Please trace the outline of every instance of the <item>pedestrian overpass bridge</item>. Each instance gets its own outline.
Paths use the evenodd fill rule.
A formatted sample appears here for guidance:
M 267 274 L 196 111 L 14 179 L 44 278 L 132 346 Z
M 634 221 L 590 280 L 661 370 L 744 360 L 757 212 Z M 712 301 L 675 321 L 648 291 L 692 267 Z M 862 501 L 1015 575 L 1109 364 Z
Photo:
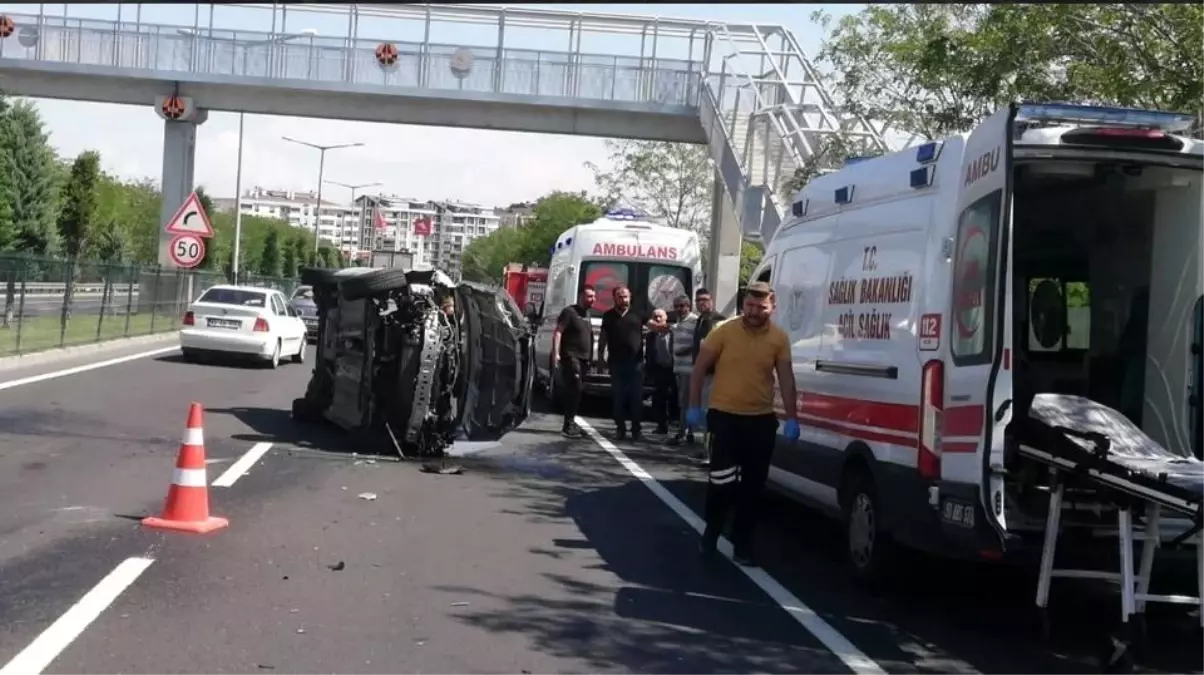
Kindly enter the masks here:
M 785 27 L 473 5 L 227 5 L 271 14 L 270 31 L 231 30 L 214 24 L 214 5 L 195 5 L 191 25 L 143 23 L 140 8 L 126 4 L 113 21 L 8 13 L 8 36 L 0 38 L 0 91 L 24 96 L 153 106 L 165 96 L 177 96 L 191 103 L 182 119 L 166 120 L 162 184 L 164 223 L 193 188 L 195 132 L 209 110 L 378 122 L 581 135 L 706 144 L 716 167 L 707 279 L 722 307 L 731 310 L 736 293 L 741 238 L 766 237 L 776 229 L 788 204 L 780 186 L 812 153 L 825 134 L 854 135 L 870 148 L 885 149 L 882 132 L 858 118 L 840 113 L 792 34 Z M 491 39 L 467 44 L 441 44 L 430 41 L 434 23 L 489 29 Z M 582 51 L 583 36 L 639 44 L 639 52 L 604 54 Z M 567 48 L 563 51 L 535 50 L 512 42 L 536 29 Z M 324 24 L 346 26 L 339 36 L 321 35 L 295 27 L 319 16 Z M 388 38 L 399 23 L 422 39 L 408 42 Z M 377 58 L 381 52 L 397 56 L 387 68 Z

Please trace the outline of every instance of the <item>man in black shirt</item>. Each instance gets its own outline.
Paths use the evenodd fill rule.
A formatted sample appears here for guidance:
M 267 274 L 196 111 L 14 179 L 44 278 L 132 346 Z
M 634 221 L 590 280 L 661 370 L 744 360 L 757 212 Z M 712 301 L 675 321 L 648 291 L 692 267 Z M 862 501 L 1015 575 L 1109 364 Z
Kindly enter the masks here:
M 713 328 L 727 319 L 723 314 L 715 311 L 712 294 L 705 288 L 698 288 L 695 293 L 695 304 L 698 314 L 698 318 L 695 324 L 692 342 L 692 361 L 697 360 L 701 344 Z M 695 456 L 705 466 L 709 465 L 710 459 L 710 449 L 709 434 L 704 434 L 704 447 L 701 453 Z M 709 398 L 710 380 L 709 374 L 704 389 L 704 395 L 703 406 L 705 407 Z
M 590 285 L 585 285 L 579 294 L 577 303 L 563 309 L 558 317 L 552 338 L 552 377 L 559 377 L 564 417 L 561 434 L 571 438 L 579 438 L 584 435 L 575 420 L 581 402 L 583 387 L 583 377 L 592 352 L 592 331 L 588 318 L 588 311 L 596 299 L 595 289 Z
M 614 416 L 618 440 L 625 440 L 627 436 L 627 422 L 631 421 L 631 439 L 637 441 L 641 439 L 640 425 L 643 405 L 644 367 L 643 352 L 645 328 L 656 330 L 668 330 L 668 326 L 653 327 L 649 317 L 631 307 L 631 291 L 626 285 L 620 284 L 613 289 L 614 307 L 603 314 L 598 351 L 598 358 L 607 362 L 610 373 Z

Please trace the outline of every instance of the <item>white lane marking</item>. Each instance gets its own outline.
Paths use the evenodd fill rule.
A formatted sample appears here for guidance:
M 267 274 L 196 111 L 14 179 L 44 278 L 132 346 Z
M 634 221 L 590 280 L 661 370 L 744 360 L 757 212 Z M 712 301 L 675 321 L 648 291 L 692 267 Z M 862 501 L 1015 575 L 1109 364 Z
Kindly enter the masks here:
M 4 382 L 0 382 L 0 391 L 17 387 L 72 375 L 152 356 L 178 351 L 179 347 L 177 345 L 119 357 L 103 361 L 85 364 L 65 369 Z
M 885 675 L 886 671 L 857 648 L 853 644 L 794 595 L 762 569 L 737 566 L 746 576 L 856 674 Z M 697 515 L 637 463 L 626 456 L 624 452 L 600 434 L 584 419 L 577 417 L 576 422 L 594 441 L 690 526 L 696 533 L 701 534 L 705 524 Z M 732 553 L 730 542 L 724 537 L 720 539 L 719 550 L 730 561 Z
M 0 670 L 0 675 L 39 675 L 127 588 L 155 561 L 151 558 L 131 557 L 120 564 Z
M 214 487 L 230 487 L 264 455 L 271 449 L 273 443 L 265 442 L 256 444 L 241 457 L 220 476 L 210 484 Z

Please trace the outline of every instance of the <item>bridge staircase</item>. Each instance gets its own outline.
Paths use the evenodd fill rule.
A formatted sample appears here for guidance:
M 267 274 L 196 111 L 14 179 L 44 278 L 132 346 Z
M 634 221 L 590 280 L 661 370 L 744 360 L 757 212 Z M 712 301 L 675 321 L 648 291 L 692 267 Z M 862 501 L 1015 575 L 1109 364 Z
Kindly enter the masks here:
M 848 146 L 858 147 L 870 154 L 889 150 L 881 132 L 862 118 L 841 112 L 791 32 L 779 26 L 742 26 L 738 32 L 721 24 L 713 26 L 708 37 L 709 72 L 700 86 L 698 107 L 712 156 L 746 238 L 767 242 L 789 211 L 791 195 L 786 194 L 786 185 L 797 169 L 807 166 L 824 171 L 845 158 L 828 158 L 823 150 L 833 137 L 843 137 Z

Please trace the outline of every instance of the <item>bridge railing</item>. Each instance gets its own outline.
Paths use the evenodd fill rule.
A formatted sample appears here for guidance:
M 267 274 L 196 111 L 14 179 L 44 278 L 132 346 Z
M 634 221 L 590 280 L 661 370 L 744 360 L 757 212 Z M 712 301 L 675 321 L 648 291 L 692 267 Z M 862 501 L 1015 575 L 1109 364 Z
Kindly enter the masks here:
M 67 260 L 14 255 L 0 256 L 0 289 L 3 305 L 3 316 L 0 325 L 0 357 L 115 339 L 179 330 L 181 317 L 188 305 L 211 286 L 229 282 L 222 272 L 205 270 L 179 271 L 159 267 L 108 263 L 82 260 L 74 264 Z M 250 275 L 239 284 L 275 288 L 289 294 L 299 282 L 295 279 Z
M 10 14 L 17 28 L 13 36 L 0 40 L 0 59 L 19 59 L 156 72 L 400 88 L 417 88 L 531 96 L 541 96 L 685 106 L 695 104 L 704 64 L 688 60 L 508 48 L 468 47 L 473 55 L 472 67 L 463 79 L 452 74 L 452 57 L 462 45 L 394 41 L 399 53 L 395 67 L 381 69 L 375 54 L 379 40 L 203 30 L 164 25 Z

